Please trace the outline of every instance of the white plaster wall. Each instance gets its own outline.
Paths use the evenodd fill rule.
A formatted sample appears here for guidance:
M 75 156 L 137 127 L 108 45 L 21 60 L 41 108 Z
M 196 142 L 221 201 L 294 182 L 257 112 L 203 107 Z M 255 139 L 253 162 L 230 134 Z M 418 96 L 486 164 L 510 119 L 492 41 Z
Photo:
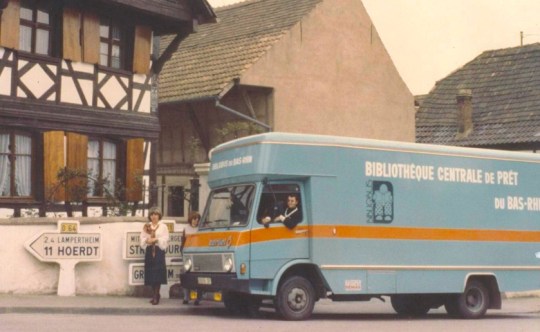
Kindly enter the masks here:
M 71 103 L 76 104 L 82 104 L 81 98 L 80 98 L 72 78 L 67 76 L 62 76 L 61 81 L 62 88 L 61 95 L 61 102 Z
M 82 104 L 82 101 L 78 91 L 75 85 L 74 79 L 70 76 L 62 75 L 61 78 L 62 83 L 60 96 L 61 102 L 76 104 Z M 86 99 L 87 103 L 92 103 L 94 85 L 92 80 L 84 79 L 77 79 L 82 89 L 83 94 Z M 94 65 L 78 62 L 71 62 L 72 65 L 75 72 L 88 74 L 93 75 L 94 71 Z M 66 61 L 62 61 L 62 70 L 68 70 L 67 66 Z
M 55 81 L 49 75 L 41 66 L 37 65 L 33 65 L 29 71 L 19 77 L 20 81 L 28 88 L 36 98 L 40 98 L 51 88 L 55 86 Z M 48 70 L 55 75 L 57 74 L 57 66 L 53 65 L 47 65 Z M 18 64 L 18 70 L 22 69 L 29 62 L 20 60 Z M 22 97 L 27 97 L 26 92 L 19 88 L 18 90 L 19 92 L 17 96 Z M 52 93 L 47 99 L 49 101 L 54 101 L 56 97 L 56 93 Z
M 132 100 L 132 104 L 135 105 L 139 98 L 141 93 L 143 93 L 142 101 L 140 107 L 137 111 L 141 113 L 150 113 L 151 109 L 151 91 L 143 91 L 139 89 L 133 89 Z M 147 75 L 139 74 L 133 74 L 133 82 L 135 83 L 144 84 L 147 78 Z
M 6 67 L 0 74 L 0 95 L 10 95 L 11 93 L 11 82 L 12 72 L 11 68 Z M 5 49 L 0 47 L 0 58 L 4 58 L 3 57 L 5 53 Z M 8 59 L 10 61 L 14 60 L 13 59 L 13 54 L 11 54 Z
M 129 86 L 129 79 L 122 77 L 118 78 L 114 76 L 108 79 L 99 91 L 110 105 L 110 106 L 114 108 L 118 105 L 120 101 L 127 96 L 124 86 Z M 101 84 L 107 75 L 105 73 L 98 74 L 98 83 Z M 98 98 L 98 107 L 105 108 L 105 104 L 100 100 Z M 123 110 L 127 110 L 127 102 L 120 108 Z
M 12 70 L 9 68 L 5 68 L 0 75 L 0 94 L 3 95 L 9 96 L 11 93 L 11 83 L 10 85 L 12 74 Z M 0 57 L 2 56 L 0 53 Z
M 18 219 L 0 220 L 0 232 L 4 240 L 0 242 L 0 262 L 2 262 L 2 273 L 0 273 L 0 293 L 29 294 L 56 294 L 57 290 L 59 273 L 59 265 L 55 263 L 45 263 L 40 261 L 25 248 L 25 243 L 36 235 L 44 231 L 57 232 L 57 220 L 42 218 L 29 218 L 27 219 Z M 76 295 L 132 295 L 139 292 L 136 288 L 145 286 L 130 286 L 128 277 L 129 263 L 143 262 L 139 260 L 123 260 L 125 231 L 141 231 L 146 218 L 129 217 L 127 218 L 79 218 L 80 226 L 79 233 L 101 232 L 102 261 L 96 262 L 78 263 L 75 269 Z M 177 224 L 176 229 L 182 227 Z M 165 292 L 169 288 L 163 287 Z

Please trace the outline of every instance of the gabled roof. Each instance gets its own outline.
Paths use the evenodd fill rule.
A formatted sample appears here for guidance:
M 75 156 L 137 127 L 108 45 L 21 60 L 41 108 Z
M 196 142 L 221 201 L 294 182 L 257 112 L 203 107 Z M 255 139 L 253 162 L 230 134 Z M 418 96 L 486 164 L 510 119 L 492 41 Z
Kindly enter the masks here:
M 451 145 L 470 146 L 480 146 L 540 142 L 540 43 L 523 46 L 484 52 L 476 58 L 437 83 L 435 87 L 424 100 L 416 116 L 416 142 Z M 474 130 L 466 137 L 459 139 L 455 137 L 458 130 L 458 112 L 456 97 L 460 89 L 472 89 L 473 119 Z
M 159 102 L 163 103 L 193 100 L 214 97 L 221 94 L 234 83 L 236 79 L 266 53 L 268 49 L 315 7 L 321 0 L 254 0 L 219 8 L 215 11 L 218 18 L 218 23 L 200 26 L 198 31 L 190 35 L 180 43 L 178 49 L 166 63 L 160 75 L 159 92 Z M 161 39 L 162 52 L 174 37 L 168 36 Z

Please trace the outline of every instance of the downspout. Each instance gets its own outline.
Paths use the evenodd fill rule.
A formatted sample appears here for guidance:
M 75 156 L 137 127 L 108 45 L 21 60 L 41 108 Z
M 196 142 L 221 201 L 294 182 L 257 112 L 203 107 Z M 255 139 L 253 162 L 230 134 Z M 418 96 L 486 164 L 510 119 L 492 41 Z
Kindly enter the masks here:
M 272 128 L 269 125 L 249 116 L 239 112 L 220 103 L 220 102 L 219 98 L 215 98 L 215 106 L 220 109 L 226 111 L 244 119 L 254 123 L 264 128 L 268 131 L 271 131 Z

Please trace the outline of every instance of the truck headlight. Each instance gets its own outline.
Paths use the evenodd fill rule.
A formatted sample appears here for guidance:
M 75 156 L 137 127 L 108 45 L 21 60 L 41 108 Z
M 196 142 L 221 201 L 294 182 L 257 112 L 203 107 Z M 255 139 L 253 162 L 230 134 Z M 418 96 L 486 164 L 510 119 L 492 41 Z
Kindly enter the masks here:
M 234 267 L 232 258 L 230 257 L 229 257 L 225 259 L 223 266 L 225 272 L 231 272 L 233 268 Z
M 184 263 L 184 270 L 185 272 L 189 272 L 191 270 L 192 266 L 192 259 L 190 258 L 185 258 Z

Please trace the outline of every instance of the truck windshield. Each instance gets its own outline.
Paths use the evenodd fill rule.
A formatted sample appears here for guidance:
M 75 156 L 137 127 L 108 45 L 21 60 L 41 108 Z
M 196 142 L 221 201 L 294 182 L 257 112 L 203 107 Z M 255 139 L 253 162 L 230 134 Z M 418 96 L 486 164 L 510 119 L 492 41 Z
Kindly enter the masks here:
M 202 220 L 201 228 L 229 227 L 234 226 L 243 226 L 247 224 L 249 215 L 252 207 L 254 193 L 255 191 L 253 185 L 241 185 L 239 186 L 235 186 L 217 189 L 211 192 L 209 201 L 208 202 L 208 209 L 204 220 Z

